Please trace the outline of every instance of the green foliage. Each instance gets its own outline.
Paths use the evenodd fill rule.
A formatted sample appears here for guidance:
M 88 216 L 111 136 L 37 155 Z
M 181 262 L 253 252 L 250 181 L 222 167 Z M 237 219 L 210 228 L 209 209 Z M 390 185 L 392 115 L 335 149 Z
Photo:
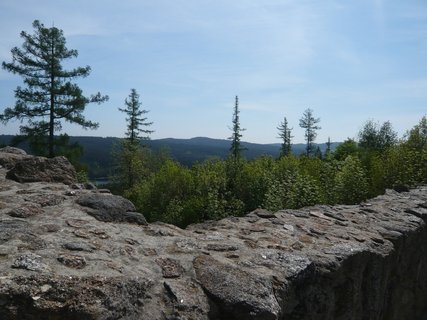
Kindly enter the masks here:
M 127 193 L 129 197 L 137 206 L 149 221 L 161 220 L 170 223 L 181 225 L 186 219 L 187 212 L 183 213 L 182 211 L 185 207 L 185 202 L 189 200 L 194 193 L 195 187 L 192 175 L 189 169 L 184 168 L 172 160 L 168 160 L 160 169 L 158 172 L 152 175 L 138 184 Z
M 15 47 L 11 51 L 13 59 L 11 63 L 2 62 L 2 66 L 5 70 L 24 77 L 25 88 L 18 86 L 15 92 L 16 102 L 14 108 L 6 108 L 0 118 L 2 122 L 6 123 L 12 119 L 16 119 L 22 122 L 27 120 L 27 124 L 20 127 L 21 135 L 31 137 L 37 146 L 42 145 L 47 149 L 50 157 L 55 156 L 55 138 L 54 134 L 62 129 L 61 120 L 77 124 L 87 129 L 96 129 L 98 124 L 85 119 L 83 112 L 88 103 L 101 103 L 108 100 L 108 96 L 103 96 L 99 93 L 86 98 L 79 87 L 70 81 L 78 77 L 87 77 L 90 73 L 90 66 L 80 67 L 68 71 L 63 69 L 63 61 L 78 56 L 77 50 L 70 50 L 66 48 L 66 41 L 62 30 L 55 28 L 45 28 L 43 24 L 35 19 L 33 26 L 35 30 L 33 36 L 24 31 L 20 33 L 24 41 L 22 48 Z
M 345 160 L 349 155 L 356 156 L 359 150 L 358 147 L 357 142 L 352 139 L 348 138 L 344 142 L 337 146 L 333 154 L 334 159 L 341 161 Z
M 291 189 L 291 196 L 289 208 L 300 208 L 305 206 L 309 206 L 317 204 L 320 202 L 321 197 L 319 188 L 314 178 L 309 175 L 303 174 L 299 174 L 296 179 Z
M 87 171 L 83 170 L 79 170 L 81 171 L 77 171 L 77 181 L 80 183 L 85 183 L 89 182 L 88 175 L 87 176 Z
M 422 142 L 424 124 L 423 120 L 408 133 L 408 138 L 381 151 L 362 152 L 355 142 L 349 139 L 340 146 L 333 155 L 324 158 L 287 156 L 276 159 L 270 156 L 265 156 L 249 161 L 230 157 L 226 160 L 210 160 L 196 165 L 191 168 L 187 168 L 171 160 L 164 161 L 161 165 L 153 166 L 145 178 L 136 183 L 126 194 L 136 205 L 138 210 L 144 214 L 150 221 L 161 220 L 183 227 L 191 223 L 234 215 L 241 215 L 260 207 L 274 211 L 286 208 L 297 208 L 319 204 L 355 204 L 394 186 L 402 184 L 410 186 L 427 182 L 427 150 Z
M 196 196 L 200 199 L 200 220 L 218 219 L 227 215 L 226 211 L 227 203 L 225 198 L 227 181 L 225 171 L 225 166 L 223 161 L 218 161 L 212 160 L 192 167 L 192 173 L 193 177 L 196 182 L 195 191 Z
M 123 140 L 113 148 L 113 157 L 115 164 L 113 174 L 111 178 L 112 182 L 122 189 L 125 190 L 144 179 L 148 175 L 145 162 L 149 155 L 149 150 L 139 145 L 128 140 Z
M 410 149 L 417 150 L 426 150 L 427 148 L 427 117 L 423 116 L 419 123 L 412 128 L 409 132 L 407 142 L 406 140 L 406 144 Z
M 367 151 L 371 151 L 382 152 L 389 148 L 393 146 L 397 143 L 397 133 L 393 129 L 391 123 L 388 121 L 384 122 L 381 126 L 377 123 L 371 120 L 368 120 L 358 134 L 359 138 L 359 147 Z
M 238 185 L 235 191 L 237 198 L 241 200 L 245 205 L 245 212 L 248 212 L 260 207 L 263 203 L 266 194 L 274 178 L 273 173 L 275 169 L 275 160 L 271 157 L 265 156 L 249 162 L 245 162 L 242 167 L 241 172 L 238 178 Z
M 377 193 L 381 193 L 387 188 L 404 185 L 409 187 L 413 187 L 427 182 L 427 148 L 420 149 L 415 147 L 408 141 L 389 149 L 384 153 L 378 156 L 373 159 L 372 182 L 373 188 Z
M 354 204 L 366 199 L 368 195 L 368 182 L 363 168 L 359 159 L 350 155 L 343 162 L 341 170 L 336 174 L 335 181 L 336 199 L 338 203 L 350 204 Z
M 323 161 L 318 173 L 318 183 L 320 195 L 320 199 L 319 203 L 332 205 L 336 203 L 335 184 L 336 176 L 342 166 L 342 162 L 332 159 L 325 158 L 327 160 Z

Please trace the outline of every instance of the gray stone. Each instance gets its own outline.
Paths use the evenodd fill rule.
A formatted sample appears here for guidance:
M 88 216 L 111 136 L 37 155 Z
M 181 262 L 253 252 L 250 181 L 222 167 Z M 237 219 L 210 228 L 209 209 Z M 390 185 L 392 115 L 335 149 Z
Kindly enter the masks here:
M 27 153 L 23 150 L 15 147 L 7 146 L 6 147 L 0 148 L 0 153 L 5 153 L 21 155 L 27 155 Z
M 13 217 L 23 218 L 27 218 L 36 215 L 42 214 L 43 210 L 39 204 L 35 203 L 27 203 L 17 208 L 12 209 L 8 214 Z
M 275 297 L 273 286 L 267 277 L 246 271 L 234 266 L 220 262 L 209 256 L 197 256 L 194 261 L 194 267 L 197 279 L 212 300 L 216 305 L 217 310 L 213 318 L 220 317 L 224 319 L 279 319 L 280 307 Z
M 23 159 L 15 163 L 14 167 L 7 173 L 6 178 L 19 182 L 54 182 L 67 184 L 69 185 L 77 182 L 77 177 L 75 169 L 65 157 L 60 156 L 60 157 L 51 158 L 37 157 L 32 157 Z
M 12 169 L 15 165 L 18 162 L 23 160 L 24 159 L 31 158 L 31 156 L 26 155 L 25 151 L 17 148 L 11 147 L 5 147 L 0 149 L 0 166 L 1 166 L 7 169 Z
M 26 270 L 35 271 L 46 271 L 48 268 L 48 266 L 40 261 L 43 259 L 39 255 L 32 253 L 28 253 L 19 256 L 16 258 L 12 266 L 12 268 L 26 269 Z
M 217 251 L 222 252 L 231 251 L 235 251 L 239 249 L 237 246 L 229 244 L 223 243 L 211 243 L 213 244 L 208 244 L 205 249 L 211 251 Z
M 84 257 L 76 255 L 72 255 L 62 254 L 57 258 L 58 261 L 68 267 L 77 269 L 81 269 L 85 267 L 87 263 Z
M 63 246 L 64 248 L 69 250 L 72 251 L 81 251 L 92 252 L 95 248 L 92 246 L 88 244 L 81 242 L 67 242 L 69 243 L 64 243 Z
M 183 274 L 184 270 L 179 261 L 173 259 L 167 258 L 158 258 L 154 261 L 161 267 L 163 276 L 165 278 L 175 278 L 179 277 Z
M 135 212 L 136 208 L 130 201 L 120 196 L 108 194 L 91 193 L 83 195 L 78 198 L 77 203 L 94 210 L 88 210 L 88 213 L 100 221 L 109 222 L 127 222 L 145 225 L 147 222 L 142 214 Z

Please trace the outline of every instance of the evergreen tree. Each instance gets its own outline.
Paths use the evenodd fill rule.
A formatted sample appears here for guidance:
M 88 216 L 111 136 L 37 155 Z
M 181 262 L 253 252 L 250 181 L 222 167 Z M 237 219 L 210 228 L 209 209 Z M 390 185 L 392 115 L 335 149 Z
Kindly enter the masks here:
M 318 145 L 314 153 L 314 157 L 319 158 L 317 159 L 322 159 L 323 157 L 322 151 L 321 150 L 319 146 Z
M 115 180 L 121 185 L 125 185 L 125 188 L 130 188 L 134 186 L 136 182 L 140 180 L 145 176 L 144 159 L 148 156 L 147 151 L 142 148 L 140 141 L 141 139 L 148 140 L 149 138 L 148 134 L 150 134 L 155 131 L 146 129 L 148 127 L 152 125 L 152 122 L 147 122 L 147 117 L 142 116 L 149 112 L 141 108 L 141 103 L 139 100 L 139 95 L 135 89 L 131 89 L 129 96 L 125 101 L 125 108 L 117 108 L 128 116 L 126 120 L 128 124 L 126 134 L 127 138 L 121 144 L 119 152 L 116 153 L 116 158 L 118 170 Z M 147 136 L 140 137 L 139 133 L 143 133 Z
M 241 157 L 242 151 L 246 150 L 241 144 L 240 140 L 242 136 L 241 132 L 245 130 L 246 129 L 241 128 L 240 125 L 239 112 L 240 114 L 239 107 L 239 103 L 238 96 L 236 96 L 235 99 L 235 103 L 233 115 L 232 120 L 232 136 L 228 138 L 232 141 L 230 149 L 230 154 L 233 159 L 237 161 L 241 159 Z
M 147 122 L 147 117 L 143 117 L 148 111 L 140 108 L 142 104 L 139 100 L 139 95 L 135 89 L 131 89 L 128 99 L 125 99 L 126 108 L 117 108 L 121 111 L 125 113 L 129 117 L 125 119 L 128 122 L 126 135 L 128 139 L 131 144 L 139 144 L 140 139 L 149 140 L 148 134 L 155 132 L 152 130 L 144 129 L 144 127 L 150 127 L 154 122 Z M 141 137 L 139 136 L 140 132 L 147 136 Z
M 306 150 L 306 155 L 309 156 L 315 151 L 314 148 L 314 144 L 313 144 L 317 135 L 316 129 L 317 130 L 321 129 L 321 127 L 317 125 L 320 121 L 320 118 L 314 118 L 313 114 L 313 110 L 309 108 L 304 111 L 303 116 L 300 120 L 299 125 L 300 127 L 305 129 L 305 138 L 307 143 Z
M 290 134 L 293 129 L 288 126 L 288 122 L 286 117 L 284 117 L 284 121 L 280 123 L 279 127 L 276 128 L 279 130 L 279 138 L 283 139 L 282 140 L 282 143 L 280 151 L 280 157 L 287 156 L 291 154 L 291 139 L 294 137 Z
M 331 152 L 331 144 L 330 137 L 328 137 L 328 140 L 326 144 L 325 156 L 326 158 L 329 157 L 329 156 Z
M 62 129 L 61 120 L 77 124 L 86 129 L 96 129 L 98 124 L 85 119 L 83 112 L 88 103 L 101 103 L 108 100 L 108 96 L 102 96 L 98 93 L 89 97 L 84 96 L 81 89 L 71 81 L 78 77 L 87 77 L 90 73 L 90 66 L 78 67 L 71 70 L 64 70 L 62 65 L 63 61 L 78 56 L 77 50 L 70 50 L 66 48 L 66 40 L 63 35 L 63 31 L 55 27 L 45 28 L 43 24 L 36 20 L 32 23 L 35 30 L 32 35 L 24 31 L 20 33 L 24 41 L 22 48 L 15 47 L 11 51 L 13 59 L 11 63 L 2 62 L 2 66 L 5 70 L 24 77 L 25 88 L 18 86 L 15 92 L 16 102 L 14 108 L 6 108 L 4 114 L 0 115 L 0 120 L 5 123 L 14 118 L 21 121 L 28 120 L 27 124 L 20 127 L 21 134 L 28 137 L 39 137 L 38 141 L 48 146 L 48 156 L 52 158 L 55 154 L 55 132 Z

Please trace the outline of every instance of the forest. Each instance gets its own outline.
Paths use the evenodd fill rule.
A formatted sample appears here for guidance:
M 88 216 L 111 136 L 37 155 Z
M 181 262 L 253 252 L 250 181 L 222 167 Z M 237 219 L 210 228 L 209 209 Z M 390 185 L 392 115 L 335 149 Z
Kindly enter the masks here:
M 137 89 L 131 89 L 123 108 L 118 109 L 127 115 L 126 139 L 118 139 L 112 144 L 110 182 L 108 186 L 114 193 L 122 195 L 131 200 L 148 221 L 162 221 L 184 227 L 189 224 L 233 215 L 238 217 L 258 208 L 274 211 L 289 208 L 295 209 L 312 205 L 355 204 L 382 193 L 388 188 L 404 191 L 413 186 L 427 183 L 427 117 L 423 117 L 399 139 L 390 122 L 379 123 L 373 120 L 368 120 L 357 135 L 357 139 L 348 139 L 335 147 L 329 140 L 323 151 L 315 142 L 320 125 L 320 119 L 315 117 L 313 109 L 307 108 L 299 121 L 299 126 L 305 130 L 305 151 L 296 154 L 292 141 L 292 130 L 286 116 L 277 129 L 282 142 L 276 155 L 261 155 L 249 157 L 251 146 L 242 142 L 244 129 L 240 125 L 239 99 L 235 98 L 227 155 L 212 154 L 208 159 L 201 158 L 191 165 L 180 163 L 164 150 L 150 146 L 151 124 L 147 117 L 148 110 L 143 109 Z M 82 146 L 65 134 L 60 134 L 63 121 L 76 124 L 86 129 L 96 129 L 99 124 L 86 119 L 83 113 L 89 103 L 104 103 L 110 97 L 97 93 L 86 97 L 73 79 L 89 76 L 90 66 L 64 70 L 62 60 L 77 57 L 77 50 L 67 50 L 62 30 L 55 27 L 47 28 L 37 20 L 33 24 L 35 34 L 21 33 L 24 42 L 21 48 L 16 47 L 11 50 L 13 61 L 1 63 L 4 70 L 24 77 L 24 87 L 18 87 L 15 91 L 16 104 L 0 113 L 0 122 L 5 123 L 13 119 L 21 121 L 20 133 L 10 143 L 18 145 L 25 142 L 32 153 L 50 157 L 61 155 L 68 157 L 78 170 L 81 181 L 87 180 L 88 168 L 81 161 L 84 151 Z
M 135 203 L 138 209 L 150 221 L 158 220 L 178 225 L 183 227 L 191 223 L 233 215 L 243 215 L 257 208 L 263 208 L 273 211 L 288 208 L 297 208 L 319 204 L 329 205 L 340 204 L 355 204 L 383 193 L 387 187 L 402 191 L 414 186 L 427 183 L 427 118 L 423 117 L 403 138 L 397 139 L 388 122 L 381 125 L 369 120 L 358 134 L 358 142 L 349 139 L 338 146 L 334 152 L 328 150 L 321 156 L 295 155 L 291 154 L 275 158 L 271 156 L 262 156 L 252 160 L 230 156 L 225 160 L 218 159 L 208 160 L 188 168 L 167 157 L 163 158 L 146 148 L 142 148 L 137 152 L 122 157 L 122 161 L 132 166 L 130 171 L 123 170 L 126 165 L 118 166 L 122 170 L 116 174 L 115 184 L 112 189 L 120 192 Z M 132 172 L 132 182 L 127 176 L 127 172 Z

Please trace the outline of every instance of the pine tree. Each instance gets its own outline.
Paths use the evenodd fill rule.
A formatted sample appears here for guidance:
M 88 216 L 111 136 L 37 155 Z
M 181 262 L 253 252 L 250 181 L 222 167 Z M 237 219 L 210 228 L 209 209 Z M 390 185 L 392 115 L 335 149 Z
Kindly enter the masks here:
M 294 137 L 290 134 L 293 129 L 294 128 L 289 128 L 287 119 L 288 118 L 284 117 L 284 121 L 276 128 L 279 130 L 279 138 L 283 139 L 282 140 L 282 143 L 280 151 L 280 157 L 287 156 L 291 154 L 291 139 Z
M 239 112 L 240 114 L 239 107 L 239 103 L 238 96 L 236 96 L 235 99 L 235 103 L 233 115 L 232 120 L 232 136 L 228 138 L 232 141 L 230 149 L 230 154 L 233 159 L 237 161 L 241 159 L 241 157 L 242 151 L 246 150 L 241 144 L 240 140 L 242 136 L 241 132 L 246 130 L 240 127 Z
M 326 144 L 326 148 L 325 155 L 329 155 L 331 152 L 331 144 L 330 137 L 328 137 L 328 140 Z
M 151 126 L 154 122 L 147 122 L 147 117 L 143 117 L 148 111 L 141 108 L 142 104 L 139 100 L 139 95 L 135 89 L 131 89 L 128 99 L 125 99 L 126 108 L 119 108 L 119 110 L 125 113 L 129 117 L 125 119 L 128 122 L 126 135 L 128 139 L 131 144 L 139 143 L 140 139 L 145 140 L 150 140 L 148 135 L 154 132 L 153 130 L 143 129 L 143 127 L 147 127 Z M 143 137 L 139 136 L 140 132 L 147 135 Z
M 307 143 L 306 150 L 306 155 L 309 156 L 315 151 L 314 148 L 314 143 L 316 136 L 317 138 L 317 132 L 315 131 L 321 129 L 321 127 L 317 125 L 320 121 L 320 118 L 314 118 L 313 114 L 313 110 L 309 109 L 304 110 L 303 116 L 300 120 L 299 125 L 300 127 L 305 129 L 305 138 Z
M 147 122 L 147 117 L 143 116 L 150 111 L 141 109 L 142 104 L 139 100 L 139 95 L 135 89 L 132 89 L 127 99 L 125 99 L 125 108 L 117 108 L 128 116 L 126 119 L 127 123 L 127 132 L 124 134 L 128 137 L 121 143 L 120 150 L 116 155 L 116 160 L 118 163 L 118 172 L 116 175 L 116 180 L 127 188 L 133 187 L 137 181 L 143 178 L 145 169 L 143 161 L 147 150 L 143 150 L 141 144 L 141 140 L 150 140 L 148 135 L 154 132 L 153 130 L 143 129 L 152 126 L 153 122 Z M 141 138 L 140 133 L 146 134 Z
M 18 86 L 15 92 L 16 102 L 14 108 L 6 108 L 4 112 L 0 117 L 1 121 L 5 123 L 14 118 L 22 121 L 27 120 L 27 124 L 20 127 L 21 134 L 30 138 L 37 137 L 37 141 L 42 141 L 48 148 L 48 156 L 52 158 L 55 154 L 55 132 L 62 131 L 62 120 L 79 125 L 86 129 L 96 129 L 98 124 L 85 119 L 83 112 L 88 103 L 101 103 L 108 100 L 108 96 L 102 96 L 98 93 L 89 97 L 84 96 L 81 89 L 71 81 L 78 77 L 87 77 L 91 70 L 89 66 L 75 68 L 71 70 L 63 70 L 62 61 L 79 56 L 77 50 L 70 50 L 66 48 L 66 41 L 62 30 L 55 27 L 47 28 L 36 19 L 33 23 L 34 33 L 32 35 L 22 30 L 21 37 L 25 40 L 21 48 L 16 47 L 11 50 L 13 59 L 11 63 L 2 62 L 2 66 L 5 70 L 24 77 L 25 88 Z

